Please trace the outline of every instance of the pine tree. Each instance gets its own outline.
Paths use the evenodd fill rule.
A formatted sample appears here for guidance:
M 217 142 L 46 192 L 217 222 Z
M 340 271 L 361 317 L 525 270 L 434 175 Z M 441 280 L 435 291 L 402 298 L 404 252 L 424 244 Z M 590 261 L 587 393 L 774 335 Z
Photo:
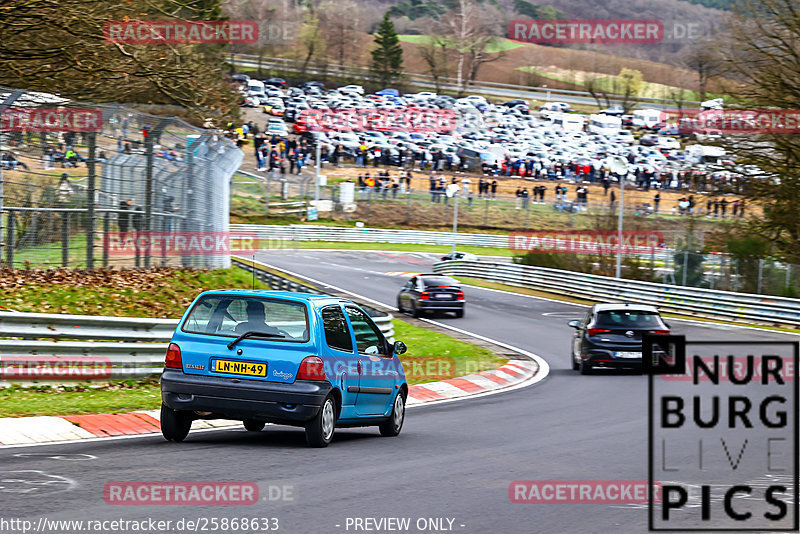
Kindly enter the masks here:
M 374 43 L 378 46 L 371 51 L 372 57 L 372 70 L 374 74 L 378 76 L 384 85 L 389 85 L 393 79 L 397 78 L 402 74 L 403 58 L 403 50 L 399 43 L 399 39 L 393 23 L 390 19 L 390 13 L 387 11 L 375 34 Z

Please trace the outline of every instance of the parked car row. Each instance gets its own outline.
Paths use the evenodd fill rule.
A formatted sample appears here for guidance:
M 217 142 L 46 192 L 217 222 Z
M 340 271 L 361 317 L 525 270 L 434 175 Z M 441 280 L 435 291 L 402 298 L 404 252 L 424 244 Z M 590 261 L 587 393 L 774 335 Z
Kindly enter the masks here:
M 424 91 L 400 95 L 396 89 L 387 89 L 369 94 L 358 84 L 328 89 L 322 82 L 310 81 L 289 88 L 284 80 L 272 78 L 263 82 L 255 80 L 240 80 L 248 99 L 257 100 L 265 112 L 284 122 L 288 133 L 305 136 L 313 143 L 321 143 L 331 151 L 338 144 L 345 156 L 353 156 L 364 144 L 371 156 L 380 155 L 383 161 L 391 165 L 400 165 L 403 155 L 414 160 L 429 159 L 432 153 L 441 152 L 451 164 L 465 169 L 478 170 L 486 166 L 500 168 L 505 160 L 533 160 L 543 167 L 574 162 L 598 168 L 608 165 L 609 157 L 620 156 L 627 159 L 632 173 L 637 169 L 667 174 L 688 169 L 707 170 L 719 161 L 701 161 L 694 152 L 684 150 L 676 132 L 660 128 L 661 112 L 653 109 L 635 110 L 627 116 L 621 106 L 611 106 L 589 117 L 575 112 L 569 104 L 562 102 L 547 102 L 534 111 L 524 99 L 514 99 L 494 104 L 479 94 L 460 98 Z M 453 129 L 449 131 L 373 129 L 355 124 L 350 131 L 322 131 L 303 114 L 310 111 L 350 110 L 394 111 L 446 110 L 457 117 Z M 660 132 L 643 134 L 637 142 L 634 130 Z M 271 120 L 268 128 L 282 132 Z

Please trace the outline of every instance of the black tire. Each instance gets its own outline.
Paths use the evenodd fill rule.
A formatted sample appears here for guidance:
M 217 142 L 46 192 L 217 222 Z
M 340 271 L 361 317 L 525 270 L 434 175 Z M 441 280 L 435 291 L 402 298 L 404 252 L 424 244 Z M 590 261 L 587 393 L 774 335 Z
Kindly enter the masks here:
M 393 408 L 389 418 L 378 426 L 382 436 L 389 437 L 397 436 L 400 432 L 403 426 L 405 414 L 405 406 L 406 396 L 402 390 L 398 392 L 398 393 L 393 404 Z
M 251 419 L 246 419 L 242 422 L 246 430 L 252 432 L 260 432 L 265 426 L 265 422 L 255 420 Z
M 465 311 L 463 309 L 455 312 L 455 317 L 458 318 L 463 318 L 464 316 Z
M 572 362 L 572 368 L 574 371 L 578 371 L 580 369 L 580 365 L 575 359 L 574 354 L 571 354 L 570 358 Z
M 411 314 L 413 318 L 419 318 L 420 316 L 420 312 L 415 303 L 413 304 L 412 305 Z
M 193 418 L 190 412 L 173 410 L 162 403 L 160 419 L 160 423 L 162 434 L 167 441 L 182 442 L 187 436 L 190 430 Z
M 405 311 L 402 305 L 402 301 L 398 296 L 397 301 L 397 308 L 400 313 L 405 313 Z
M 593 366 L 589 363 L 585 362 L 587 361 L 583 359 L 581 359 L 578 365 L 579 365 L 580 374 L 583 375 L 589 375 L 593 373 Z
M 324 400 L 317 415 L 305 425 L 305 432 L 307 444 L 311 447 L 320 448 L 327 447 L 332 440 L 334 432 L 336 420 L 336 403 L 332 395 L 328 395 Z

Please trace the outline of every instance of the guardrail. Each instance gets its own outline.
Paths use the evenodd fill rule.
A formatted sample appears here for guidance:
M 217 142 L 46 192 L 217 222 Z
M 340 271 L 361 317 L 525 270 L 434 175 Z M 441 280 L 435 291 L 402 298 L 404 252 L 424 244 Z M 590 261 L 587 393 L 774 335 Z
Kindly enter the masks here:
M 467 84 L 467 89 L 477 93 L 482 89 L 496 89 L 514 92 L 543 93 L 551 94 L 555 96 L 561 95 L 594 99 L 589 91 L 583 91 L 547 88 L 483 81 L 474 81 Z M 328 74 L 360 77 L 366 80 L 378 81 L 369 68 L 363 67 L 328 63 L 308 62 L 306 66 L 306 73 L 310 75 L 315 74 Z M 244 66 L 278 69 L 299 73 L 302 69 L 297 61 L 285 58 L 263 57 L 245 54 L 233 54 L 234 63 Z M 434 76 L 407 72 L 402 74 L 406 81 L 416 85 L 428 88 L 437 86 Z M 669 98 L 657 98 L 629 96 L 626 100 L 644 103 L 658 103 L 676 106 L 675 101 Z M 439 77 L 438 84 L 442 89 L 455 90 L 460 89 L 457 78 Z M 684 100 L 681 105 L 699 105 L 699 101 Z M 608 94 L 610 99 L 617 100 L 624 98 L 623 95 Z M 508 97 L 517 97 L 517 94 L 507 94 Z
M 619 302 L 629 301 L 656 306 L 664 311 L 701 317 L 781 326 L 800 327 L 800 300 L 794 299 L 723 291 L 621 279 L 518 264 L 468 261 L 449 261 L 435 263 L 434 272 L 455 276 L 471 277 L 499 283 L 602 302 Z
M 507 235 L 461 233 L 390 229 L 341 227 L 314 225 L 265 225 L 231 224 L 229 229 L 233 232 L 245 232 L 257 235 L 259 239 L 280 239 L 292 241 L 333 241 L 356 242 L 401 243 L 440 245 L 466 245 L 484 247 L 507 248 L 509 240 Z
M 378 243 L 420 244 L 450 246 L 454 243 L 465 246 L 500 248 L 509 248 L 509 235 L 462 233 L 374 228 L 361 228 L 314 225 L 266 225 L 230 224 L 231 232 L 240 232 L 256 235 L 259 240 L 309 241 L 328 241 Z M 640 257 L 663 261 L 674 254 L 674 249 L 663 248 L 656 251 L 652 255 L 648 253 L 635 254 Z M 711 258 L 709 262 L 714 263 L 719 259 Z M 566 244 L 568 240 L 555 241 Z
M 72 383 L 68 362 L 73 366 L 76 362 L 101 364 L 98 375 L 80 375 L 72 368 L 76 379 L 88 380 L 93 376 L 104 380 L 143 377 L 161 372 L 168 343 L 179 321 L 175 319 L 166 319 L 10 312 L 0 312 L 0 387 L 5 387 L 14 382 L 28 383 L 33 382 L 64 383 L 53 376 L 63 376 Z M 255 265 L 255 275 L 273 289 L 279 290 L 320 294 L 316 289 L 287 279 L 262 269 Z M 391 343 L 394 339 L 393 316 L 366 306 L 362 306 Z M 26 369 L 25 378 L 13 379 L 19 375 L 13 366 L 20 361 L 31 362 L 32 368 Z M 47 378 L 36 380 L 35 362 L 39 362 Z M 254 267 L 237 258 L 233 263 L 252 272 Z

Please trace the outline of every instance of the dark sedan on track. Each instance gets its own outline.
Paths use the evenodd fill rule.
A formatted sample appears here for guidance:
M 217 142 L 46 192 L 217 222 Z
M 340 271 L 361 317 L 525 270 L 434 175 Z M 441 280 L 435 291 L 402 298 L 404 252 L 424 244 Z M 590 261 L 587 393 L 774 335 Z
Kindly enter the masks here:
M 457 282 L 451 278 L 436 274 L 420 274 L 411 278 L 401 289 L 397 299 L 397 306 L 400 311 L 417 317 L 426 312 L 454 312 L 456 317 L 460 318 L 464 316 L 465 301 L 464 294 Z
M 661 334 L 669 334 L 669 327 L 663 320 L 655 307 L 642 305 L 611 303 L 613 304 L 596 304 L 579 320 L 573 320 L 568 323 L 575 331 L 572 341 L 571 360 L 573 370 L 578 370 L 583 374 L 590 374 L 595 366 L 641 369 L 642 363 L 642 338 L 644 333 Z

